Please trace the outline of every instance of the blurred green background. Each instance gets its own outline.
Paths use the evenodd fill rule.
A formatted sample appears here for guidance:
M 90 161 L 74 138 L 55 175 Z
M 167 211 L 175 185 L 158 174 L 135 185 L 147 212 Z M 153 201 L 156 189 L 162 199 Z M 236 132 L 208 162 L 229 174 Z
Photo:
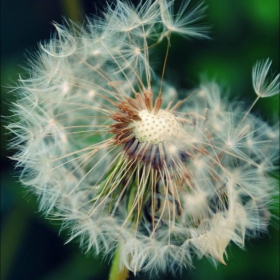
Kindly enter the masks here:
M 212 25 L 211 40 L 186 40 L 173 36 L 168 63 L 167 79 L 181 87 L 191 88 L 198 85 L 201 73 L 219 82 L 231 91 L 232 95 L 240 97 L 249 105 L 255 97 L 251 86 L 251 69 L 256 60 L 270 57 L 273 61 L 272 70 L 279 73 L 279 0 L 243 0 L 239 1 L 229 0 L 205 0 L 208 7 L 207 16 L 204 21 Z M 102 260 L 103 256 L 95 257 L 83 254 L 75 242 L 64 245 L 68 233 L 59 233 L 59 224 L 46 220 L 37 210 L 36 198 L 29 196 L 19 183 L 11 161 L 6 157 L 12 154 L 5 146 L 9 137 L 2 125 L 1 133 L 1 280 L 58 280 L 80 280 L 107 279 L 109 269 L 108 260 Z M 14 98 L 8 91 L 6 85 L 14 85 L 19 73 L 26 72 L 20 65 L 25 65 L 27 53 L 36 50 L 38 42 L 49 38 L 54 29 L 50 23 L 54 21 L 62 23 L 62 16 L 81 22 L 84 14 L 91 15 L 95 10 L 95 6 L 102 7 L 106 1 L 80 0 L 1 0 L 1 115 L 9 116 L 9 107 Z M 196 268 L 190 271 L 185 271 L 173 278 L 169 275 L 160 275 L 158 279 L 182 279 L 195 280 L 202 279 L 217 280 L 238 279 L 242 280 L 259 279 L 279 279 L 279 229 L 270 226 L 269 234 L 263 235 L 258 239 L 247 241 L 246 252 L 233 245 L 229 247 L 227 266 L 219 265 L 216 270 L 206 259 L 193 261 Z M 271 122 L 279 116 L 279 96 L 274 98 L 260 100 L 253 112 Z M 156 67 L 160 70 L 165 48 L 164 44 L 158 50 L 159 55 L 155 57 Z M 148 279 L 146 275 L 141 274 L 134 279 Z M 194 4 L 199 2 L 192 0 Z

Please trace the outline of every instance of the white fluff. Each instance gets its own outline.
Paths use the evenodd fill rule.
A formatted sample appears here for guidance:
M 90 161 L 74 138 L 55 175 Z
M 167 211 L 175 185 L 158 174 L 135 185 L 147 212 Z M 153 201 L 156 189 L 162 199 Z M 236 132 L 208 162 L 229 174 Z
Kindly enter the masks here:
M 121 256 L 121 263 L 135 273 L 142 271 L 153 273 L 191 266 L 193 253 L 224 263 L 228 244 L 232 241 L 243 248 L 245 244 L 245 236 L 255 237 L 260 231 L 265 231 L 269 222 L 270 202 L 276 193 L 276 182 L 269 174 L 274 171 L 278 156 L 279 139 L 275 131 L 278 124 L 271 126 L 252 114 L 240 104 L 230 102 L 216 83 L 202 83 L 188 100 L 174 108 L 178 89 L 163 82 L 152 72 L 151 61 L 157 54 L 149 55 L 151 45 L 169 41 L 172 32 L 191 37 L 207 37 L 205 27 L 193 24 L 201 18 L 204 7 L 200 5 L 188 12 L 189 1 L 184 1 L 177 15 L 173 14 L 173 1 L 159 0 L 154 1 L 148 0 L 136 7 L 117 0 L 108 6 L 102 18 L 87 19 L 87 25 L 79 27 L 69 22 L 66 26 L 55 25 L 58 34 L 48 42 L 41 43 L 39 52 L 30 59 L 30 77 L 26 79 L 20 78 L 17 89 L 18 101 L 13 107 L 14 119 L 8 127 L 15 136 L 10 145 L 18 151 L 13 157 L 18 167 L 22 168 L 20 178 L 24 185 L 39 197 L 40 208 L 47 216 L 62 220 L 62 227 L 70 231 L 70 240 L 80 238 L 81 245 L 87 252 L 94 248 L 96 253 L 111 254 L 117 246 Z M 150 150 L 151 154 L 145 154 L 150 143 L 144 143 L 153 136 L 146 136 L 136 149 L 139 153 L 136 160 L 127 155 L 137 146 L 131 145 L 128 152 L 124 152 L 124 146 L 115 144 L 111 127 L 115 122 L 111 115 L 121 111 L 115 106 L 130 97 L 134 100 L 137 93 L 143 94 L 152 90 L 156 96 L 162 92 L 163 109 L 176 117 L 176 133 L 160 133 L 160 118 L 153 127 L 160 135 Z M 270 83 L 267 76 L 272 61 L 256 63 L 253 69 L 253 85 L 258 98 L 272 96 L 279 93 L 279 74 Z M 153 169 L 153 164 L 144 163 L 145 156 L 152 158 L 152 153 L 157 156 L 164 154 L 164 162 L 159 170 Z

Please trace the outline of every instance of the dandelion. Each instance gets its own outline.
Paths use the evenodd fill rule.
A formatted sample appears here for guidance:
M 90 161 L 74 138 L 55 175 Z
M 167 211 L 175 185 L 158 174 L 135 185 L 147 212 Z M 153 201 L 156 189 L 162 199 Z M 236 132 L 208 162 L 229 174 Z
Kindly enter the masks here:
M 279 73 L 271 82 L 269 82 L 267 77 L 272 61 L 268 58 L 265 62 L 261 62 L 261 61 L 258 62 L 254 65 L 252 74 L 253 86 L 256 94 L 260 97 L 270 97 L 275 95 L 279 93 L 279 81 L 280 77 Z
M 10 145 L 18 151 L 13 157 L 21 171 L 20 180 L 38 196 L 41 210 L 50 218 L 62 220 L 62 228 L 70 231 L 69 241 L 78 238 L 84 250 L 111 255 L 116 251 L 114 262 L 116 273 L 126 274 L 127 269 L 135 274 L 141 271 L 153 273 L 175 271 L 181 267 L 191 267 L 193 255 L 209 258 L 215 265 L 218 261 L 225 264 L 226 249 L 231 241 L 243 249 L 246 237 L 254 237 L 266 230 L 270 219 L 270 202 L 276 193 L 276 182 L 269 174 L 274 171 L 278 155 L 276 148 L 279 142 L 275 128 L 256 117 L 237 102 L 231 102 L 223 96 L 221 88 L 215 83 L 205 82 L 178 102 L 176 89 L 164 80 L 168 51 L 164 60 L 161 77 L 156 76 L 151 67 L 151 48 L 167 39 L 168 49 L 170 44 L 170 37 L 173 32 L 190 37 L 207 37 L 206 28 L 197 24 L 204 10 L 202 4 L 188 12 L 189 1 L 184 1 L 177 15 L 173 14 L 173 1 L 159 0 L 142 2 L 136 7 L 118 0 L 113 4 L 109 4 L 102 18 L 87 19 L 87 23 L 82 26 L 69 22 L 64 26 L 54 24 L 57 34 L 51 40 L 40 45 L 40 51 L 30 59 L 31 68 L 29 79 L 20 78 L 16 90 L 20 98 L 13 108 L 15 121 L 7 126 L 15 136 Z M 268 59 L 264 64 L 259 62 L 253 69 L 253 84 L 258 97 L 272 96 L 279 92 L 279 74 L 270 84 L 266 75 L 271 63 Z

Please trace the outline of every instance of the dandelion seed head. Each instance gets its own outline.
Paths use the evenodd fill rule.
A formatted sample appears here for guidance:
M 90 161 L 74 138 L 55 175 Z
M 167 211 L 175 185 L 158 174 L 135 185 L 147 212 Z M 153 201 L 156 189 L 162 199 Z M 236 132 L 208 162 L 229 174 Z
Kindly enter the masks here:
M 172 114 L 161 109 L 156 115 L 152 111 L 150 114 L 147 110 L 143 110 L 139 112 L 139 117 L 143 120 L 139 121 L 134 121 L 133 127 L 134 127 L 133 131 L 135 138 L 139 140 L 139 142 L 151 142 L 151 144 L 157 144 L 164 141 L 165 139 L 169 139 L 173 136 L 178 135 L 182 129 L 179 124 L 176 120 L 176 117 Z
M 111 255 L 117 247 L 120 253 L 120 266 L 125 266 L 133 272 L 145 271 L 151 274 L 169 270 L 173 272 L 182 267 L 191 267 L 193 256 L 206 257 L 215 264 L 226 262 L 226 248 L 232 242 L 243 248 L 245 244 L 245 237 L 254 237 L 268 228 L 271 207 L 270 203 L 277 194 L 276 182 L 269 174 L 275 170 L 278 157 L 278 122 L 271 126 L 256 116 L 239 103 L 230 101 L 222 88 L 214 82 L 204 82 L 192 91 L 183 90 L 166 81 L 165 73 L 172 32 L 188 37 L 207 38 L 207 28 L 198 24 L 205 9 L 202 3 L 189 11 L 189 1 L 183 1 L 178 13 L 174 14 L 173 7 L 175 1 L 157 0 L 147 0 L 136 6 L 118 0 L 113 4 L 108 4 L 103 17 L 88 18 L 83 26 L 69 24 L 65 27 L 55 24 L 56 33 L 49 42 L 41 43 L 39 52 L 30 59 L 30 77 L 25 79 L 20 77 L 18 86 L 15 90 L 19 97 L 13 108 L 14 118 L 7 128 L 15 135 L 10 144 L 17 151 L 13 157 L 21 171 L 20 178 L 23 184 L 39 197 L 39 209 L 49 217 L 62 221 L 62 229 L 70 230 L 69 241 L 79 238 L 83 250 Z M 267 73 L 272 62 L 268 60 L 253 67 L 253 85 L 258 97 L 275 96 L 279 83 L 279 76 L 267 83 Z M 152 68 L 155 45 L 167 43 L 168 50 L 163 61 L 162 73 L 155 73 Z M 179 91 L 184 99 L 178 100 Z

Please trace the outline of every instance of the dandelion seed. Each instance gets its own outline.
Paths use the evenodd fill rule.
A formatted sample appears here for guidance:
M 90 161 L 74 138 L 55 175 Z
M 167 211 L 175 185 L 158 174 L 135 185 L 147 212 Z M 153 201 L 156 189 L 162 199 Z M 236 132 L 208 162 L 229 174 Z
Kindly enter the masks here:
M 111 254 L 117 248 L 120 268 L 126 268 L 135 273 L 142 271 L 153 273 L 191 266 L 193 253 L 200 257 L 207 256 L 214 262 L 225 263 L 226 249 L 231 241 L 242 247 L 245 245 L 245 236 L 253 237 L 267 229 L 271 201 L 276 192 L 276 182 L 268 174 L 274 170 L 278 155 L 275 149 L 279 144 L 279 139 L 275 135 L 276 124 L 272 127 L 238 105 L 230 106 L 229 98 L 222 98 L 221 89 L 216 83 L 203 83 L 186 98 L 180 101 L 176 100 L 178 90 L 164 81 L 164 71 L 167 63 L 168 49 L 165 58 L 161 78 L 152 72 L 150 49 L 167 37 L 168 48 L 171 32 L 193 37 L 206 37 L 205 29 L 194 25 L 201 16 L 204 9 L 201 5 L 187 13 L 189 1 L 184 1 L 176 17 L 173 13 L 173 1 L 159 0 L 142 2 L 136 7 L 117 0 L 114 5 L 109 5 L 102 18 L 88 19 L 85 26 L 63 27 L 56 25 L 57 36 L 44 45 L 32 61 L 29 79 L 20 78 L 17 90 L 19 98 L 13 109 L 14 114 L 18 121 L 11 122 L 8 127 L 15 136 L 10 145 L 18 150 L 13 158 L 21 169 L 21 181 L 39 197 L 40 208 L 47 216 L 62 220 L 62 229 L 70 229 L 70 241 L 79 237 L 82 247 L 87 251 L 94 249 L 96 253 Z M 271 63 L 268 59 L 264 64 L 257 63 L 253 70 L 253 83 L 258 97 L 275 96 L 279 80 L 279 74 L 268 86 L 265 79 Z
M 268 74 L 272 61 L 268 58 L 265 62 L 263 61 L 259 61 L 254 65 L 252 75 L 253 86 L 256 93 L 258 97 L 264 98 L 265 97 L 270 97 L 279 94 L 279 85 L 280 77 L 279 73 L 274 79 L 272 79 L 270 83 L 268 79 Z
M 208 38 L 208 26 L 200 26 L 195 23 L 204 16 L 204 14 L 206 7 L 201 3 L 191 10 L 186 14 L 186 10 L 189 8 L 190 0 L 182 2 L 179 10 L 175 17 L 173 10 L 173 5 L 175 1 L 173 0 L 170 1 L 164 0 L 159 1 L 161 10 L 162 22 L 167 31 L 177 33 L 181 35 L 186 36 L 201 37 Z

